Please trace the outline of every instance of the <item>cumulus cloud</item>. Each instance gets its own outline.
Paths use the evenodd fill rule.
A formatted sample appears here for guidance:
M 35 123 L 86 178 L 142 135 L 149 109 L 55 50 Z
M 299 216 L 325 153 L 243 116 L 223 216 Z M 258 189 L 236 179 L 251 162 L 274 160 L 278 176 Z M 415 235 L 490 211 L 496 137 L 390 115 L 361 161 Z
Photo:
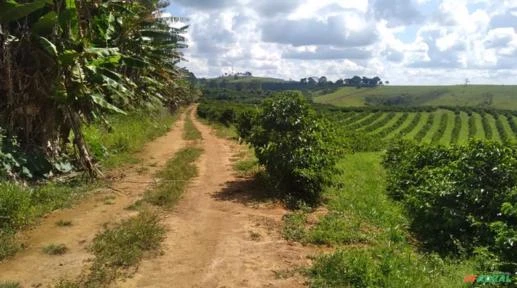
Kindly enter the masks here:
M 348 18 L 337 16 L 333 16 L 326 19 L 326 21 L 320 21 L 315 19 L 299 20 L 286 20 L 266 21 L 263 26 L 262 33 L 262 39 L 267 42 L 272 42 L 286 44 L 290 44 L 295 46 L 314 45 L 330 45 L 348 47 L 366 46 L 374 43 L 378 37 L 374 26 L 352 18 Z
M 517 8 L 515 8 L 510 10 L 503 12 L 505 13 L 498 14 L 491 18 L 490 25 L 491 28 L 512 27 L 517 27 Z
M 301 51 L 293 49 L 285 52 L 282 54 L 283 58 L 288 59 L 315 60 L 348 59 L 356 60 L 359 59 L 368 59 L 372 57 L 372 52 L 365 49 L 355 48 L 335 48 L 327 46 L 319 46 L 313 50 L 305 50 Z
M 201 77 L 214 77 L 230 71 L 251 71 L 256 75 L 298 79 L 309 76 L 327 75 L 331 80 L 356 74 L 365 75 L 378 75 L 394 84 L 453 84 L 468 77 L 475 83 L 491 83 L 510 82 L 517 78 L 517 3 L 513 0 L 496 1 L 482 0 L 382 0 L 360 1 L 325 0 L 172 0 L 172 7 L 168 10 L 172 15 L 188 17 L 190 28 L 187 36 L 190 47 L 184 51 L 189 62 L 184 62 L 185 66 Z M 500 78 L 502 71 L 509 77 Z
M 263 0 L 259 1 L 256 1 L 251 4 L 252 7 L 256 9 L 259 14 L 264 17 L 272 17 L 281 14 L 285 14 L 289 13 L 293 11 L 300 5 L 300 1 L 296 0 L 284 0 L 280 1 L 276 0 Z
M 374 0 L 371 6 L 372 11 L 374 15 L 378 18 L 387 20 L 390 26 L 396 26 L 412 24 L 419 23 L 423 21 L 424 17 L 421 13 L 417 8 L 418 4 L 411 0 Z

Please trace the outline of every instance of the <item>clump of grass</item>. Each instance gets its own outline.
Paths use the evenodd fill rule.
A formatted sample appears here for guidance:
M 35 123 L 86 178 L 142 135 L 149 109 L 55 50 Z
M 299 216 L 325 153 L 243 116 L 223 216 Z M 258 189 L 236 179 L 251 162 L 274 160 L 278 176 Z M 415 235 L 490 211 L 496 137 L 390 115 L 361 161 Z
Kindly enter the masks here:
M 73 225 L 72 221 L 68 220 L 60 220 L 56 222 L 56 226 L 63 227 L 69 227 Z
M 144 196 L 144 200 L 154 205 L 165 207 L 171 207 L 179 199 L 185 188 L 189 180 L 197 175 L 197 169 L 195 162 L 202 153 L 202 149 L 193 147 L 189 147 L 177 152 L 173 158 L 167 162 L 165 169 L 160 172 L 159 175 L 161 179 L 157 187 L 146 192 Z
M 77 282 L 61 279 L 57 284 L 52 287 L 55 288 L 79 288 L 81 287 L 79 282 Z
M 411 248 L 393 245 L 389 246 L 355 249 L 342 249 L 330 254 L 318 257 L 309 272 L 311 278 L 311 287 L 431 287 L 464 287 L 463 276 L 473 274 L 470 263 L 460 263 L 444 260 L 436 255 L 420 255 L 414 252 Z
M 308 242 L 316 244 L 334 245 L 341 244 L 345 245 L 352 244 L 367 243 L 371 236 L 363 229 L 361 221 L 356 220 L 352 217 L 342 217 L 344 216 L 336 213 L 330 213 L 322 217 L 316 226 L 309 231 L 308 236 Z
M 250 237 L 250 239 L 254 241 L 258 241 L 262 239 L 262 235 L 260 233 L 253 231 L 249 231 Z
M 165 230 L 160 221 L 158 214 L 147 210 L 144 210 L 137 216 L 124 221 L 115 227 L 107 230 L 96 236 L 90 248 L 95 257 L 90 273 L 84 283 L 84 287 L 100 287 L 114 280 L 119 269 L 132 266 L 138 263 L 144 255 L 144 253 L 158 250 L 165 234 Z
M 290 214 L 285 215 L 284 218 L 283 236 L 288 240 L 295 241 L 303 243 L 307 241 L 307 232 L 306 228 L 307 218 L 307 213 L 301 210 Z
M 21 288 L 21 285 L 17 282 L 0 282 L 0 288 Z
M 68 250 L 68 248 L 63 244 L 50 244 L 42 248 L 42 250 L 45 254 L 50 255 L 61 255 L 65 254 Z
M 201 132 L 196 128 L 191 118 L 190 113 L 188 113 L 185 119 L 184 125 L 184 129 L 183 138 L 186 140 L 192 140 L 190 141 L 197 140 L 201 140 L 202 138 Z
M 253 158 L 243 159 L 236 162 L 233 166 L 234 170 L 238 172 L 241 175 L 245 175 L 243 176 L 254 174 L 254 173 L 259 171 L 259 166 L 258 161 L 254 156 Z

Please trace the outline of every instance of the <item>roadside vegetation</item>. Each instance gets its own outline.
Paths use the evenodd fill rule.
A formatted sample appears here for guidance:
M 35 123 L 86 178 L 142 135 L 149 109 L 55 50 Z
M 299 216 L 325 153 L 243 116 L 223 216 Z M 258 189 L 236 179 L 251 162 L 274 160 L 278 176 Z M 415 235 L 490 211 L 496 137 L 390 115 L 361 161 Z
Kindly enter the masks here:
M 79 200 L 95 187 L 102 184 L 102 181 L 89 181 L 80 174 L 73 178 L 62 181 L 60 179 L 27 186 L 11 181 L 0 181 L 0 260 L 13 255 L 22 248 L 20 243 L 14 238 L 16 232 L 37 222 L 40 217 L 52 211 L 72 205 L 75 201 Z M 85 138 L 92 148 L 93 153 L 106 169 L 114 167 L 135 161 L 134 154 L 138 151 L 149 141 L 167 132 L 169 128 L 178 116 L 164 111 L 159 117 L 144 117 L 142 113 L 128 116 L 114 116 L 112 123 L 112 129 L 107 129 L 103 123 L 95 123 L 85 128 Z
M 200 93 L 189 80 L 191 73 L 175 65 L 182 56 L 180 49 L 185 47 L 183 35 L 187 27 L 174 28 L 169 25 L 182 19 L 162 16 L 165 1 L 93 2 L 77 1 L 3 1 L 0 5 L 0 34 L 7 37 L 0 37 L 0 62 L 2 66 L 0 81 L 0 114 L 0 261 L 12 255 L 21 248 L 14 236 L 18 231 L 36 222 L 38 218 L 54 210 L 68 206 L 100 182 L 94 179 L 103 175 L 102 171 L 136 160 L 133 155 L 147 142 L 165 133 L 176 118 L 170 113 L 196 100 Z
M 320 123 L 328 122 L 325 130 L 335 135 L 324 142 L 337 151 L 333 176 L 317 191 L 323 207 L 319 208 L 299 194 L 290 194 L 298 199 L 298 207 L 284 218 L 283 236 L 287 239 L 313 245 L 322 245 L 333 248 L 332 252 L 316 257 L 312 266 L 306 272 L 309 277 L 311 287 L 465 287 L 464 276 L 487 273 L 513 275 L 516 266 L 514 250 L 516 224 L 514 209 L 516 184 L 515 179 L 516 152 L 511 143 L 514 112 L 503 110 L 485 110 L 470 108 L 421 108 L 417 107 L 402 109 L 384 108 L 337 108 L 317 106 Z M 266 110 L 268 103 L 280 103 L 286 101 L 302 110 L 305 104 L 298 101 L 295 95 L 285 93 L 266 101 L 259 109 L 250 105 L 216 102 L 202 103 L 200 116 L 210 115 L 211 121 L 217 121 L 224 113 L 230 116 L 241 138 L 250 140 L 255 130 L 261 131 L 289 131 L 289 119 L 296 119 L 295 112 L 285 112 L 289 104 L 275 106 L 279 110 Z M 486 135 L 486 130 L 491 129 L 493 142 L 469 139 L 468 135 L 479 135 L 478 128 Z M 299 155 L 287 145 L 281 147 L 292 154 L 283 163 Z M 289 175 L 289 170 L 275 170 L 277 179 Z M 268 115 L 279 115 L 285 122 L 271 121 Z M 259 146 L 257 155 L 269 150 Z M 301 138 L 308 131 L 296 131 Z M 268 171 L 266 161 L 259 162 Z M 277 140 L 285 133 L 276 132 Z M 277 143 L 269 139 L 260 143 Z M 318 169 L 314 169 L 312 175 L 320 173 Z M 279 100 L 283 96 L 291 100 Z M 319 158 L 317 152 L 312 160 Z
M 197 169 L 195 162 L 203 152 L 202 149 L 195 147 L 189 147 L 177 152 L 173 159 L 168 161 L 166 167 L 158 175 L 160 180 L 156 187 L 146 192 L 143 199 L 148 203 L 166 208 L 172 207 L 180 198 L 188 183 L 188 181 L 197 175 Z
M 191 141 L 197 140 L 201 140 L 202 136 L 200 132 L 195 126 L 191 118 L 191 114 L 192 113 L 188 112 L 185 118 L 184 131 L 183 139 Z

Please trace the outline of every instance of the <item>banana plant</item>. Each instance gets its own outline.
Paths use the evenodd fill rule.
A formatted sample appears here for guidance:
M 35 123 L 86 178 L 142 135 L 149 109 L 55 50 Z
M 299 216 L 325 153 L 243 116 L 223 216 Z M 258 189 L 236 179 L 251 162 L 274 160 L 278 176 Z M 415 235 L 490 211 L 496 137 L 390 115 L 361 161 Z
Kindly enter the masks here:
M 10 135 L 19 137 L 23 146 L 28 150 L 36 148 L 48 154 L 60 153 L 71 131 L 74 136 L 74 144 L 81 163 L 92 176 L 97 176 L 100 172 L 95 166 L 82 135 L 81 126 L 84 122 L 91 121 L 109 113 L 121 113 L 141 107 L 177 104 L 187 98 L 186 91 L 176 88 L 186 84 L 181 80 L 182 74 L 176 65 L 182 56 L 178 49 L 185 48 L 184 39 L 181 35 L 188 27 L 171 28 L 170 21 L 180 21 L 180 18 L 160 18 L 158 11 L 162 4 L 158 0 L 136 1 L 108 0 L 87 1 L 65 0 L 43 0 L 25 1 L 5 0 L 0 5 L 0 93 L 7 95 L 6 99 L 0 99 L 0 126 L 4 126 Z

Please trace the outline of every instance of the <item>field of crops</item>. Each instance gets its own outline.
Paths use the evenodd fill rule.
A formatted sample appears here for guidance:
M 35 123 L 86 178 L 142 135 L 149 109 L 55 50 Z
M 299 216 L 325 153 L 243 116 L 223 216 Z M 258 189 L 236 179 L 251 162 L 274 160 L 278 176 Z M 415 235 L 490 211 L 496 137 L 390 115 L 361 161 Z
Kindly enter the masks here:
M 444 145 L 455 144 L 465 144 L 470 138 L 479 139 L 488 139 L 504 143 L 516 142 L 517 138 L 517 115 L 493 111 L 489 113 L 480 111 L 455 111 L 444 109 L 440 109 L 433 111 L 409 112 L 383 111 L 373 112 L 369 111 L 341 112 L 333 117 L 344 130 L 360 132 L 384 139 L 411 139 L 418 142 Z
M 313 94 L 315 103 L 329 104 L 341 107 L 387 106 L 398 107 L 435 106 L 482 107 L 496 109 L 506 109 L 517 110 L 517 87 L 509 85 L 472 85 L 468 86 L 460 85 L 455 85 L 451 86 L 386 86 L 374 88 L 363 88 L 359 89 L 352 87 L 343 87 L 329 94 Z

